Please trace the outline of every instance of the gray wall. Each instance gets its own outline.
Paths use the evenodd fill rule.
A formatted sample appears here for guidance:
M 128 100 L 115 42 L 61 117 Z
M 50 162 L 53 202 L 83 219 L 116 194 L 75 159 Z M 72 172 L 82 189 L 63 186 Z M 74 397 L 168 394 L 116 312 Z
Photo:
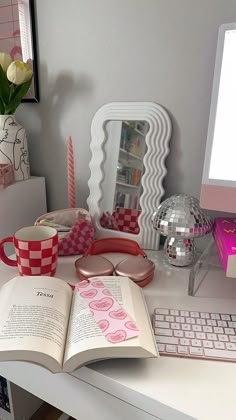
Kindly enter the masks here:
M 164 183 L 167 196 L 177 192 L 182 192 L 199 197 L 207 132 L 217 38 L 218 28 L 221 23 L 236 21 L 236 0 L 67 0 L 36 0 L 40 89 L 41 99 L 40 104 L 22 104 L 18 109 L 16 115 L 19 121 L 27 128 L 30 152 L 31 170 L 32 175 L 41 175 L 46 176 L 49 210 L 67 207 L 66 152 L 68 135 L 72 136 L 74 151 L 76 183 L 76 206 L 85 207 L 88 194 L 87 184 L 90 174 L 88 165 L 91 157 L 90 148 L 90 125 L 94 114 L 99 107 L 108 102 L 117 101 L 152 101 L 163 105 L 170 114 L 173 124 L 173 133 L 170 144 L 170 154 L 166 162 L 168 172 Z

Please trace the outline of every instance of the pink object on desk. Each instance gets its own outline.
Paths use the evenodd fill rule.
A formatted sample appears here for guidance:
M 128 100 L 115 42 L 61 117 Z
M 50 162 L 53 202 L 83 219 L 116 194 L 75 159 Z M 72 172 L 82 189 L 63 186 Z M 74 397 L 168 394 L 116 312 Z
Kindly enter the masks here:
M 214 220 L 214 225 L 213 234 L 216 246 L 220 260 L 225 272 L 227 277 L 236 277 L 236 218 L 232 217 L 226 218 L 228 217 L 216 217 Z
M 13 183 L 15 179 L 14 176 L 14 169 L 12 164 L 0 164 L 0 188 L 3 188 Z
M 110 342 L 115 343 L 120 342 L 140 335 L 138 329 L 133 321 L 125 311 L 118 303 L 112 295 L 108 288 L 104 284 L 99 277 L 93 277 L 89 281 L 85 280 L 76 284 L 75 288 L 79 293 L 82 299 L 84 299 L 88 306 L 98 326 L 107 340 Z
M 67 150 L 67 168 L 68 188 L 68 207 L 75 207 L 75 190 L 74 171 L 74 165 L 73 152 L 73 148 L 71 136 L 70 135 L 68 139 Z

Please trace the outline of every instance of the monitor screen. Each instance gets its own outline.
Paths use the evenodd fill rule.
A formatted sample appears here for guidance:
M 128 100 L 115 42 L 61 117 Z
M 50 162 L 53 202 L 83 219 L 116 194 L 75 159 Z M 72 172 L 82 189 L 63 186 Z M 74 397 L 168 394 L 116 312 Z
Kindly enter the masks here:
M 202 208 L 227 212 L 236 213 L 236 23 L 231 23 L 222 25 L 219 30 L 212 95 L 208 131 L 202 182 L 200 197 L 200 204 Z

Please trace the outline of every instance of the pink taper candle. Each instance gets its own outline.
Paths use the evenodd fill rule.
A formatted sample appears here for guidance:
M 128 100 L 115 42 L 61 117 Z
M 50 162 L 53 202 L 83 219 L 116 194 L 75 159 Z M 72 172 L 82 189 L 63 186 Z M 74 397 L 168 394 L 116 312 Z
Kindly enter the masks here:
M 67 152 L 67 168 L 68 188 L 68 207 L 71 208 L 75 207 L 75 191 L 74 172 L 74 165 L 73 152 L 73 148 L 71 136 L 70 135 L 68 139 Z

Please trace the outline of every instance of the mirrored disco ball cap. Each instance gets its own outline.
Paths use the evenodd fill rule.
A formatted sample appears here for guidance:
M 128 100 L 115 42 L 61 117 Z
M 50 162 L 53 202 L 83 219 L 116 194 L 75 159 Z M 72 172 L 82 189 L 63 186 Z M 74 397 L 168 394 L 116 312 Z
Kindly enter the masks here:
M 169 263 L 178 266 L 185 266 L 192 263 L 195 255 L 196 250 L 195 246 L 194 239 L 206 235 L 212 231 L 213 222 L 211 217 L 205 212 L 203 212 L 199 205 L 199 201 L 195 198 L 191 196 L 183 194 L 175 194 L 161 203 L 157 210 L 154 213 L 152 217 L 152 222 L 153 228 L 157 230 L 161 234 L 167 237 L 164 248 L 165 255 Z

